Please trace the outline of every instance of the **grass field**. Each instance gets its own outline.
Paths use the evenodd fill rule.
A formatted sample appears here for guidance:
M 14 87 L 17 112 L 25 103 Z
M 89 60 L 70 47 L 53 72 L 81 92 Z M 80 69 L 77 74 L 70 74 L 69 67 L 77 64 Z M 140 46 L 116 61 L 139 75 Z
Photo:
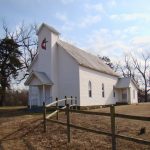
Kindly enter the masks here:
M 45 134 L 43 131 L 43 125 L 41 124 L 42 120 L 42 115 L 38 113 L 29 113 L 25 107 L 19 108 L 18 107 L 14 108 L 9 107 L 5 108 L 0 108 L 0 150 L 20 150 L 35 149 L 39 150 L 56 149 L 70 149 L 85 150 L 83 149 L 94 150 L 96 149 L 101 150 L 111 150 L 111 138 L 106 136 L 100 135 L 79 130 L 75 129 L 71 129 L 71 143 L 67 144 L 66 128 L 65 126 L 59 125 L 53 123 L 47 122 L 47 131 Z M 116 119 L 116 125 L 117 133 L 136 137 L 148 140 L 150 141 L 150 122 L 136 121 L 129 120 L 125 119 Z M 71 113 L 71 122 L 74 124 L 94 129 L 106 131 L 110 131 L 110 118 L 101 116 L 94 116 L 82 114 L 77 114 Z M 119 113 L 125 114 L 142 116 L 146 116 L 150 117 L 150 104 L 145 104 L 120 106 L 116 106 L 116 112 Z M 135 143 L 117 139 L 117 150 L 150 150 L 150 146 L 147 146 Z M 142 135 L 138 134 L 141 127 L 146 127 L 146 133 Z M 93 110 L 91 111 L 96 111 L 109 112 L 109 108 L 103 108 L 99 109 Z M 66 121 L 66 117 L 64 113 L 61 113 L 59 117 L 61 121 Z

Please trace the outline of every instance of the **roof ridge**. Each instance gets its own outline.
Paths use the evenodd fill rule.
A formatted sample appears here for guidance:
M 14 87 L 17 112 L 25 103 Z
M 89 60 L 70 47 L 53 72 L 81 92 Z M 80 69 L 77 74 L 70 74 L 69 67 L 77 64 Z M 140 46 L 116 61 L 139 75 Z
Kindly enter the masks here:
M 95 57 L 100 58 L 98 56 L 91 53 L 76 46 L 66 41 L 64 41 L 60 39 L 58 40 L 61 42 L 63 42 L 70 45 L 71 46 L 72 46 L 86 53 Z M 101 58 L 100 60 L 103 62 Z
M 104 63 L 102 59 L 101 59 L 97 56 L 86 51 L 77 47 L 76 46 L 65 41 L 59 39 L 57 42 L 59 46 L 60 45 L 63 49 L 65 49 L 67 53 L 73 57 L 77 62 L 78 63 L 82 66 L 90 68 L 90 69 L 98 71 L 104 73 L 111 75 L 116 76 L 118 77 L 119 75 L 106 64 Z
M 100 62 L 103 63 L 105 65 L 107 66 L 105 67 L 107 67 L 112 70 L 108 65 L 106 65 L 101 58 L 96 55 L 92 54 L 93 53 L 87 52 L 87 51 L 80 48 L 74 45 L 69 43 L 69 42 L 61 40 L 61 39 L 58 40 L 61 42 L 63 42 L 75 48 L 76 48 L 81 51 L 87 54 L 93 56 L 91 57 L 95 57 L 100 60 L 98 61 L 102 61 Z M 113 71 L 114 71 L 114 70 L 113 69 Z

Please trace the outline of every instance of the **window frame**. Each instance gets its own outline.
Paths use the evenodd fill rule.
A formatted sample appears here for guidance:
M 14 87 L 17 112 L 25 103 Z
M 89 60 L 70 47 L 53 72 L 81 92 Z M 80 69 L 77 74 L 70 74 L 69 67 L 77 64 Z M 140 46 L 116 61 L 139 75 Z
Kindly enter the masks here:
M 105 98 L 105 90 L 104 83 L 102 83 L 102 97 Z
M 88 86 L 88 97 L 91 98 L 92 98 L 92 84 L 90 80 L 89 79 Z

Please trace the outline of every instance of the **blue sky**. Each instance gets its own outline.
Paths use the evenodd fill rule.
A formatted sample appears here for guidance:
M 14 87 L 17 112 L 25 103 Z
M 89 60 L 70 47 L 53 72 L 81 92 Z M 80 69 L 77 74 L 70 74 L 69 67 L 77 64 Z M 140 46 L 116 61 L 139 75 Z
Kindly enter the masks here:
M 150 0 L 0 0 L 0 25 L 2 24 L 2 20 L 5 19 L 6 23 L 8 23 L 9 28 L 13 30 L 16 28 L 24 21 L 26 25 L 36 23 L 39 25 L 44 22 L 56 28 L 61 34 L 61 38 L 65 40 L 75 44 L 80 47 L 98 55 L 102 55 L 109 56 L 113 60 L 120 58 L 126 53 L 133 52 L 135 53 L 140 52 L 146 52 L 150 51 L 150 27 L 149 29 L 150 21 Z

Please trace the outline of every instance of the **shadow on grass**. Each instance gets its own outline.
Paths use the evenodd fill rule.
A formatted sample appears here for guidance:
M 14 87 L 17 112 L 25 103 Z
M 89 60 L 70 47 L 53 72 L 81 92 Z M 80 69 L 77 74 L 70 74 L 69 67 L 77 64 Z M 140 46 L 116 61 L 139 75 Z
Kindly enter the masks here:
M 29 133 L 33 133 L 31 132 L 33 131 L 37 128 L 43 123 L 42 118 L 40 118 L 33 121 L 28 122 L 33 125 L 31 126 L 27 126 L 20 128 L 17 130 L 8 134 L 0 139 L 0 150 L 3 150 L 4 149 L 2 145 L 2 141 L 3 142 L 11 140 L 17 140 L 22 139 L 22 140 L 26 146 L 30 149 L 30 148 L 33 149 L 33 147 L 29 142 L 24 139 L 24 137 L 26 137 Z M 17 137 L 12 137 L 15 136 Z
M 7 108 L 0 108 L 0 117 L 14 117 L 26 115 L 38 115 L 43 114 L 43 109 L 42 108 L 38 108 L 30 109 L 26 107 L 22 108 L 16 108 L 16 109 L 12 107 L 12 110 L 10 106 L 9 108 L 5 107 Z M 48 113 L 55 111 L 53 110 L 47 110 Z

